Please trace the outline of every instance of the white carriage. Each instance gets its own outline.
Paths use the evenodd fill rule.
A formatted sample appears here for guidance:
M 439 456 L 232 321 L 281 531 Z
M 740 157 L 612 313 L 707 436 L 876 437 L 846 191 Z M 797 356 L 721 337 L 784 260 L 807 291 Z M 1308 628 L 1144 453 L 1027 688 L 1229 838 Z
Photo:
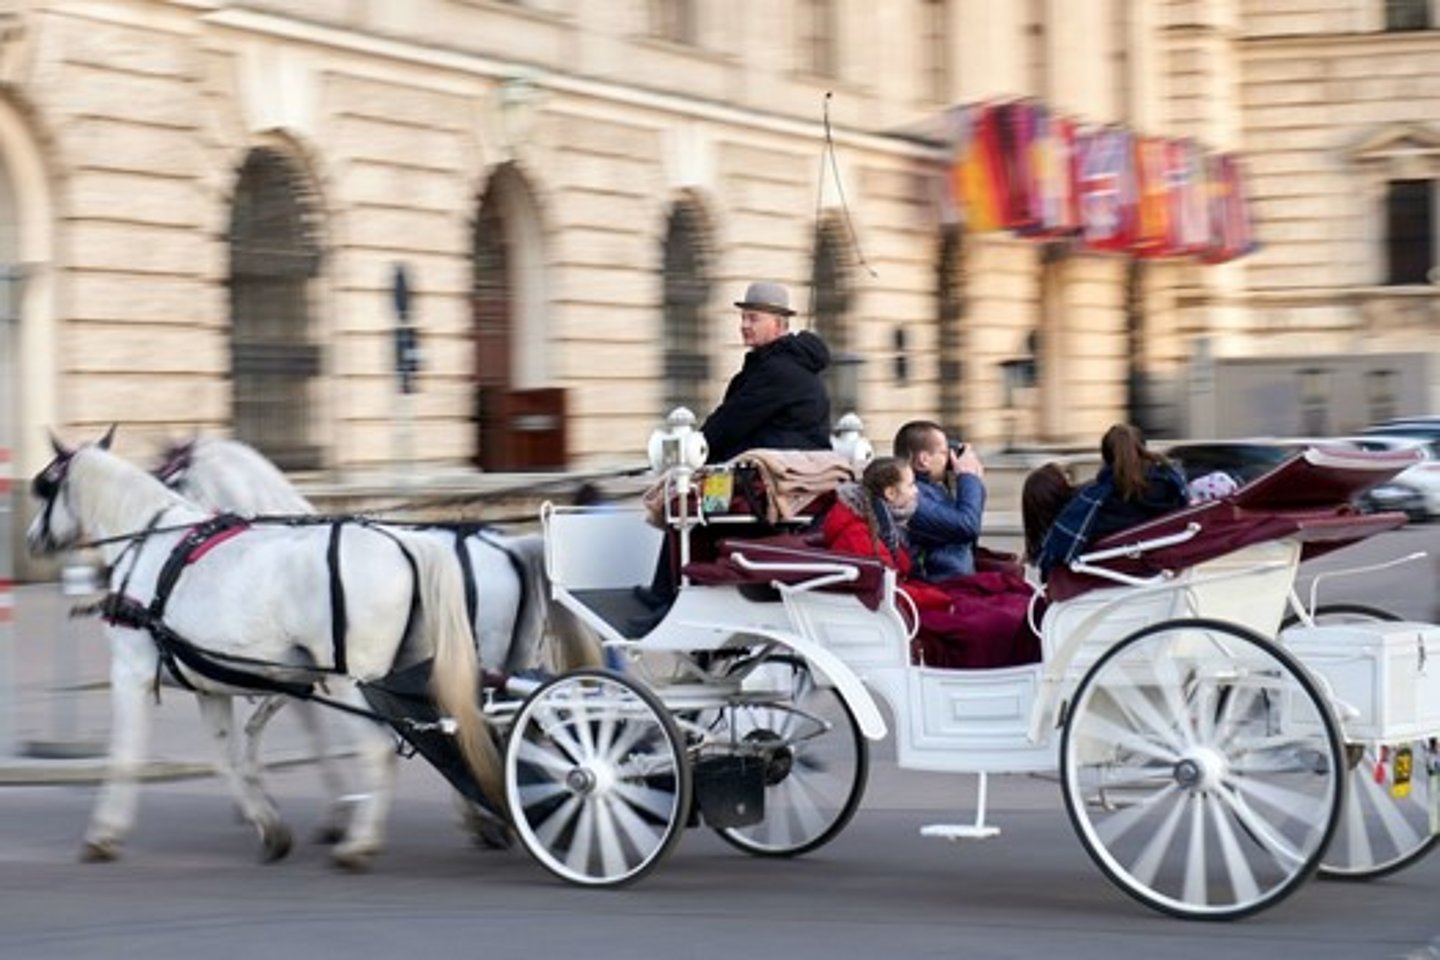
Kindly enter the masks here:
M 1392 456 L 1310 450 L 1230 498 L 1182 511 L 1110 540 L 1053 581 L 1039 628 L 1043 657 L 1037 664 L 982 670 L 935 669 L 911 662 L 914 615 L 892 573 L 872 561 L 745 535 L 745 522 L 700 515 L 696 488 L 683 464 L 675 469 L 672 532 L 685 561 L 696 529 L 728 530 L 708 564 L 691 564 L 674 606 L 654 630 L 633 637 L 634 587 L 649 582 L 663 535 L 639 511 L 548 507 L 542 513 L 554 595 L 627 657 L 626 673 L 585 672 L 560 676 L 503 709 L 513 720 L 505 758 L 510 815 L 524 844 L 547 868 L 571 881 L 604 886 L 642 876 L 672 848 L 683 828 L 702 819 L 730 843 L 756 854 L 789 856 L 817 848 L 843 829 L 860 802 L 868 772 L 867 743 L 890 732 L 877 700 L 889 707 L 900 767 L 979 774 L 974 819 L 926 831 L 951 838 L 994 836 L 985 814 L 988 774 L 1058 770 L 1064 802 L 1082 844 L 1108 877 L 1146 905 L 1181 917 L 1235 918 L 1277 903 L 1319 868 L 1336 876 L 1373 877 L 1411 863 L 1433 847 L 1440 822 L 1440 659 L 1440 627 L 1394 622 L 1363 608 L 1316 609 L 1293 589 L 1301 559 L 1399 525 L 1400 515 L 1357 515 L 1346 506 L 1353 494 L 1387 478 L 1409 462 Z

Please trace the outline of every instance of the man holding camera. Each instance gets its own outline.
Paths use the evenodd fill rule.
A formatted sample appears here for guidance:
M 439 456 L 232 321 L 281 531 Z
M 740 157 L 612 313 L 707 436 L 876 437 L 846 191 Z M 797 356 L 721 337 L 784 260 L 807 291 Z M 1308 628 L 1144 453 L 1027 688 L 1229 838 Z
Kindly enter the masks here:
M 893 455 L 907 461 L 914 471 L 919 495 L 916 508 L 907 525 L 912 552 L 918 562 L 918 577 L 933 582 L 974 574 L 974 546 L 979 537 L 986 496 L 983 463 L 968 445 L 948 442 L 944 429 L 932 421 L 911 421 L 902 426 L 894 438 Z

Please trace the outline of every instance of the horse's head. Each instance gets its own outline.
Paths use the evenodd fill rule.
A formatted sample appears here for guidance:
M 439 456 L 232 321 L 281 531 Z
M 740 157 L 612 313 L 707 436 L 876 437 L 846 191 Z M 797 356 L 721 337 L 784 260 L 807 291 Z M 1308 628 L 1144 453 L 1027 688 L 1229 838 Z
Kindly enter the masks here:
M 82 535 L 82 526 L 73 506 L 69 490 L 71 467 L 80 448 L 68 448 L 51 434 L 50 440 L 56 456 L 32 479 L 31 494 L 40 504 L 40 509 L 27 531 L 27 546 L 33 555 L 50 555 L 66 550 L 78 543 Z M 114 425 L 93 445 L 103 450 L 110 448 L 116 429 Z

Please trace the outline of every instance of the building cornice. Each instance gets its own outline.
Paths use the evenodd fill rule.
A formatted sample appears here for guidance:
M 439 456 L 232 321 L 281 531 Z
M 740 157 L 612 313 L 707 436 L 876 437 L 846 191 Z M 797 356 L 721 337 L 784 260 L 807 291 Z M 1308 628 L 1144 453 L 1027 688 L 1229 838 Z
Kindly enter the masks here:
M 229 8 L 204 14 L 199 18 L 207 25 L 244 34 L 313 45 L 329 49 L 502 82 L 521 76 L 531 85 L 550 92 L 611 102 L 629 107 L 799 139 L 818 140 L 823 134 L 823 124 L 754 110 L 555 71 L 536 64 L 504 60 L 470 52 L 430 46 L 398 39 L 372 36 L 337 27 L 246 10 Z M 948 150 L 900 137 L 832 126 L 833 139 L 840 145 L 933 162 L 948 160 Z
M 1241 55 L 1251 59 L 1290 58 L 1299 55 L 1334 54 L 1371 55 L 1377 54 L 1392 55 L 1399 53 L 1429 53 L 1440 54 L 1440 30 L 1423 31 L 1380 31 L 1357 33 L 1323 33 L 1293 34 L 1259 37 L 1246 35 L 1238 42 Z

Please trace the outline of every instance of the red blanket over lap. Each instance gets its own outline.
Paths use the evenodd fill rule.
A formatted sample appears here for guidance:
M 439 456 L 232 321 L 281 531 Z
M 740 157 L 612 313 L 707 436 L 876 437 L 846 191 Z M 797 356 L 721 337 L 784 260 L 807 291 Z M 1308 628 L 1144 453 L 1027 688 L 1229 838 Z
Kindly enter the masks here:
M 1023 579 L 1011 573 L 995 571 L 978 573 L 927 586 L 943 593 L 949 600 L 948 609 L 920 603 L 921 628 L 912 645 L 912 657 L 928 666 L 957 669 L 977 669 L 1017 665 L 1038 661 L 1040 657 L 1039 640 L 1029 627 L 1027 613 L 1032 591 Z

